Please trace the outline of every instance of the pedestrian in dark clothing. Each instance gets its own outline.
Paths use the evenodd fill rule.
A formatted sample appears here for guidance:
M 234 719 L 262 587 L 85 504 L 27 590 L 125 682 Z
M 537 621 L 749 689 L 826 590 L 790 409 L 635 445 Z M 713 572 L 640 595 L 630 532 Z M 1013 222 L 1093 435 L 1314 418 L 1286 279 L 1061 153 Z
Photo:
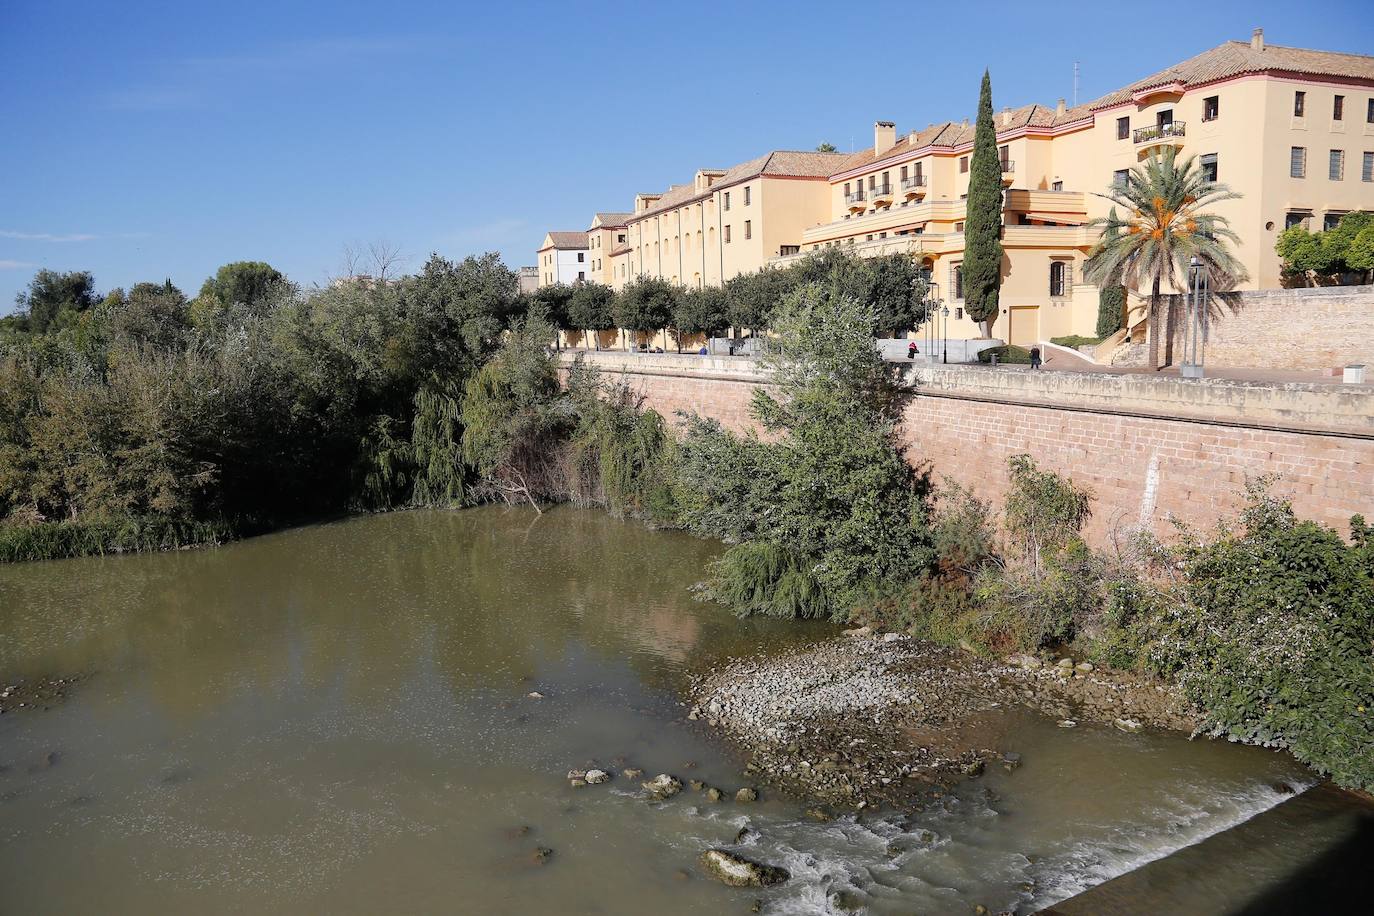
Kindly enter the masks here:
M 916 343 L 913 341 L 909 343 L 907 354 L 909 360 L 914 360 L 914 357 L 919 351 Z
M 1032 370 L 1038 370 L 1040 367 L 1042 362 L 1040 349 L 1037 347 L 1032 347 L 1030 351 L 1030 362 Z

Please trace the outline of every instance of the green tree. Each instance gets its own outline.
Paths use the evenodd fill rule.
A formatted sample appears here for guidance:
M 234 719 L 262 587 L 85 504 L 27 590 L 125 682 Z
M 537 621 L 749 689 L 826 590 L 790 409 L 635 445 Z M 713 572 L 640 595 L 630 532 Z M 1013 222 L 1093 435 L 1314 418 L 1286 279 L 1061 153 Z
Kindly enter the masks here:
M 592 336 L 596 350 L 600 348 L 600 332 L 615 328 L 615 305 L 616 293 L 611 287 L 599 283 L 591 282 L 580 284 L 575 288 L 568 309 L 570 323 L 573 327 L 581 329 Z
M 966 205 L 965 232 L 965 255 L 962 263 L 965 309 L 969 316 L 979 323 L 982 335 L 989 336 L 999 313 L 999 296 L 1003 254 L 1001 242 L 1002 218 L 1002 167 L 998 150 L 991 95 L 990 74 L 985 70 L 980 91 Z
M 35 275 L 26 289 L 16 296 L 16 307 L 25 320 L 25 329 L 40 334 L 47 332 L 50 328 L 63 326 L 80 314 L 89 310 L 97 303 L 98 297 L 95 291 L 93 275 L 87 271 L 59 272 L 41 268 Z
M 755 392 L 751 413 L 773 437 L 769 442 L 733 436 L 698 420 L 681 445 L 681 489 L 694 495 L 683 516 L 698 532 L 740 539 L 713 568 L 712 593 L 741 612 L 780 616 L 828 616 L 841 619 L 868 597 L 919 575 L 934 559 L 927 519 L 928 481 L 906 461 L 895 434 L 901 402 L 894 375 L 875 348 L 873 310 L 851 298 L 836 296 L 823 285 L 809 284 L 784 298 L 772 325 L 777 338 L 765 359 L 773 384 Z
M 837 151 L 836 147 L 832 144 L 828 142 L 821 142 L 816 148 L 816 152 L 832 153 Z
M 101 311 L 114 338 L 165 350 L 178 348 L 184 344 L 190 327 L 189 303 L 184 294 L 169 279 L 161 283 L 139 282 L 126 294 L 121 288 L 108 293 L 102 304 Z
M 1346 263 L 1350 269 L 1365 272 L 1365 283 L 1374 282 L 1374 226 L 1365 226 L 1351 240 L 1346 257 Z
M 558 331 L 569 331 L 578 326 L 570 318 L 570 307 L 575 291 L 573 286 L 561 282 L 539 287 L 532 295 L 532 317 L 551 326 L 554 331 L 553 339 L 557 348 L 559 344 Z
M 235 304 L 253 305 L 263 300 L 285 277 L 266 262 L 240 261 L 226 264 L 220 267 L 214 276 L 206 279 L 202 285 L 198 297 L 206 307 L 222 309 Z
M 639 333 L 648 333 L 671 327 L 679 295 L 679 289 L 663 279 L 652 277 L 641 277 L 627 284 L 615 299 L 616 326 Z
M 1125 291 L 1120 285 L 1103 286 L 1099 291 L 1099 308 L 1096 327 L 1096 333 L 1099 338 L 1106 338 L 1118 331 L 1122 326 L 1124 315 Z
M 673 326 L 678 336 L 678 347 L 680 351 L 682 336 L 700 334 L 710 337 L 720 335 L 729 325 L 727 296 L 723 287 L 707 286 L 697 289 L 686 290 L 678 298 L 673 320 Z
M 1291 277 L 1301 278 L 1304 283 L 1313 273 L 1325 273 L 1329 268 L 1328 251 L 1323 249 L 1320 233 L 1313 234 L 1300 224 L 1284 229 L 1276 241 L 1275 248 L 1282 261 L 1282 272 Z
M 1178 162 L 1175 148 L 1169 147 L 1131 170 L 1123 183 L 1112 185 L 1104 196 L 1127 214 L 1124 218 L 1114 213 L 1088 223 L 1104 230 L 1085 264 L 1085 277 L 1100 286 L 1118 284 L 1139 290 L 1149 288 L 1149 364 L 1160 369 L 1162 329 L 1161 289 L 1164 284 L 1182 290 L 1192 258 L 1196 257 L 1210 276 L 1213 289 L 1226 290 L 1245 277 L 1245 271 L 1228 246 L 1240 243 L 1225 218 L 1211 213 L 1206 208 L 1223 201 L 1241 197 L 1225 185 L 1210 180 L 1192 156 Z
M 796 287 L 798 275 L 794 270 L 782 270 L 766 267 L 758 271 L 738 275 L 725 282 L 727 298 L 727 320 L 739 338 L 741 330 L 748 329 L 758 331 L 769 327 L 772 314 L 782 296 Z

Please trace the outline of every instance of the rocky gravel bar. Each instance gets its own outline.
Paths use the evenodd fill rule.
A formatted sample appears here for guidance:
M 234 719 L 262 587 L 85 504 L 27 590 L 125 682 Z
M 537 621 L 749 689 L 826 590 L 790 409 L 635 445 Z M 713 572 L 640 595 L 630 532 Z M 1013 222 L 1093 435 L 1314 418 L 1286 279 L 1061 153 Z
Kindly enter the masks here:
M 999 661 L 897 634 L 873 635 L 864 628 L 790 654 L 739 659 L 694 679 L 688 718 L 716 731 L 745 754 L 749 773 L 787 793 L 841 807 L 862 809 L 885 803 L 904 808 L 917 807 L 989 766 L 1016 767 L 1021 759 L 1008 748 L 1006 707 L 1025 706 L 1051 717 L 1065 729 L 1086 722 L 1109 724 L 1125 731 L 1153 728 L 1192 731 L 1197 725 L 1184 699 L 1162 683 L 1063 658 L 1020 655 Z

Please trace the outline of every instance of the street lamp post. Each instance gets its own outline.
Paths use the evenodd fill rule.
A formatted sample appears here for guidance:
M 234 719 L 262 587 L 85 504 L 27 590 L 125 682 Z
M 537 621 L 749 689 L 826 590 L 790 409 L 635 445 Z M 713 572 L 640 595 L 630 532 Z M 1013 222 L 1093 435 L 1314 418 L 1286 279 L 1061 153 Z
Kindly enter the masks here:
M 1204 354 L 1207 318 L 1210 302 L 1210 281 L 1208 272 L 1195 255 L 1191 260 L 1188 272 L 1188 290 L 1186 296 L 1186 325 L 1184 329 L 1183 357 L 1180 367 L 1180 377 L 1201 379 L 1204 375 Z
M 932 365 L 935 361 L 934 344 L 936 325 L 939 319 L 940 308 L 942 303 L 939 297 L 939 284 L 935 281 L 928 281 L 925 302 L 925 330 L 927 362 Z
M 948 320 L 950 312 L 948 306 L 944 306 L 941 310 L 941 315 L 943 319 L 942 330 L 942 339 L 941 362 L 947 364 Z

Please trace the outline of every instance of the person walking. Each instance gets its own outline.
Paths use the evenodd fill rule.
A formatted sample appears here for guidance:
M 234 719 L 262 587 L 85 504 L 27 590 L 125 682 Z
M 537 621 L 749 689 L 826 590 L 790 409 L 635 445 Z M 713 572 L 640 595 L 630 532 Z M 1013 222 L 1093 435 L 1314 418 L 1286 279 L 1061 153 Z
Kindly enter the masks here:
M 909 360 L 914 360 L 914 356 L 919 352 L 917 345 L 915 341 L 911 341 L 908 346 L 907 356 Z
M 1030 365 L 1033 370 L 1038 370 L 1042 363 L 1041 352 L 1038 346 L 1033 346 L 1030 351 Z

